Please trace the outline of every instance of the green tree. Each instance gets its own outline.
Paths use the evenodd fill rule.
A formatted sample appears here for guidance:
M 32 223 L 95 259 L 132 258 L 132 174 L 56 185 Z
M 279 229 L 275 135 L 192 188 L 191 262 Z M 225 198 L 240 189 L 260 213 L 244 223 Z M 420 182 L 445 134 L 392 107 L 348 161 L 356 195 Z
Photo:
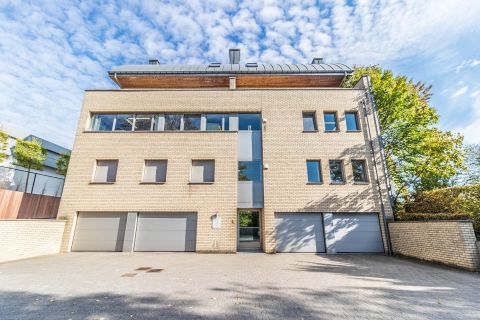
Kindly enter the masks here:
M 475 144 L 471 145 L 467 145 L 465 148 L 465 168 L 458 173 L 452 180 L 452 185 L 467 185 L 480 184 L 480 144 Z
M 383 69 L 378 66 L 370 66 L 366 67 L 355 67 L 354 75 L 345 82 L 344 87 L 353 87 L 362 76 L 370 76 L 373 93 L 377 106 L 388 171 L 395 187 L 393 197 L 395 209 L 398 210 L 403 200 L 418 192 L 448 186 L 450 180 L 462 166 L 463 157 L 462 144 L 463 137 L 447 131 L 441 131 L 436 127 L 439 117 L 434 107 L 430 106 L 431 87 L 421 82 L 414 83 L 412 79 L 402 76 L 394 75 L 392 71 Z
M 70 159 L 70 154 L 68 153 L 63 153 L 61 154 L 60 154 L 56 162 L 57 170 L 58 173 L 64 176 L 65 176 L 67 172 Z
M 7 149 L 8 134 L 0 130 L 0 162 L 2 162 L 6 159 L 7 155 L 6 151 Z
M 14 148 L 13 153 L 15 160 L 14 164 L 20 166 L 24 167 L 28 169 L 26 183 L 25 191 L 27 191 L 29 177 L 31 169 L 42 170 L 43 168 L 43 163 L 46 158 L 46 150 L 42 148 L 41 144 L 38 140 L 34 139 L 31 141 L 25 141 L 20 139 L 16 139 L 16 144 Z

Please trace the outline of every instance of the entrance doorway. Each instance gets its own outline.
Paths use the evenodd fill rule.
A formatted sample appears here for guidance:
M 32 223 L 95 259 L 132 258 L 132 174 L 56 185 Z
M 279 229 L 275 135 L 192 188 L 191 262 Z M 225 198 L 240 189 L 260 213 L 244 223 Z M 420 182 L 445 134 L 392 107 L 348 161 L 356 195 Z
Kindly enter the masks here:
M 238 212 L 238 224 L 239 228 L 238 233 L 238 249 L 241 251 L 256 251 L 261 249 L 260 234 L 260 212 L 257 210 L 242 210 Z

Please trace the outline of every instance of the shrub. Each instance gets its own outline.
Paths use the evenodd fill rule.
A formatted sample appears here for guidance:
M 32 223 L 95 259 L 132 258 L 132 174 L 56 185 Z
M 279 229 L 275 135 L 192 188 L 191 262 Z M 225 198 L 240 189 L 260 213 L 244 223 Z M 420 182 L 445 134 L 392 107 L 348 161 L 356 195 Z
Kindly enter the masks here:
M 480 184 L 475 185 L 450 187 L 420 193 L 415 196 L 414 200 L 405 204 L 405 213 L 397 213 L 398 220 L 450 220 L 470 218 L 472 221 L 476 232 L 480 233 Z

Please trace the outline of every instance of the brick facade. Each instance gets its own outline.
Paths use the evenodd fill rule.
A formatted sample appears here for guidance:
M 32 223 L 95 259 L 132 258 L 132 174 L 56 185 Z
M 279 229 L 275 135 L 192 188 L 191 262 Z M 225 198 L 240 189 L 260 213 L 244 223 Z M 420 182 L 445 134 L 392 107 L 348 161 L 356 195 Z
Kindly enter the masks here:
M 37 220 L 29 219 L 27 220 L 0 220 L 0 243 L 2 244 L 0 248 L 0 262 L 9 261 L 45 255 L 59 253 L 65 226 L 65 221 L 57 220 Z
M 392 245 L 393 253 L 406 256 L 434 262 L 439 262 L 448 265 L 455 266 L 474 271 L 480 271 L 480 258 L 479 249 L 477 245 L 472 223 L 467 221 L 435 221 L 429 222 L 413 221 L 411 222 L 390 222 L 389 227 Z
M 275 252 L 274 212 L 378 212 L 383 220 L 381 204 L 383 200 L 387 218 L 393 217 L 385 186 L 384 174 L 378 158 L 377 163 L 378 178 L 382 193 L 378 193 L 376 176 L 369 141 L 371 137 L 378 157 L 378 138 L 375 134 L 372 106 L 368 103 L 366 114 L 362 108 L 365 89 L 325 89 L 187 90 L 118 90 L 86 92 L 58 216 L 68 219 L 62 250 L 68 251 L 71 244 L 76 213 L 86 211 L 154 212 L 159 211 L 198 212 L 197 251 L 236 252 L 237 245 L 237 132 L 86 132 L 91 112 L 133 113 L 152 112 L 216 112 L 220 113 L 259 112 L 266 121 L 263 126 L 263 163 L 269 167 L 264 172 L 264 206 L 261 222 L 264 252 Z M 116 183 L 111 185 L 90 185 L 95 159 L 119 159 L 119 166 Z M 168 159 L 167 182 L 161 185 L 140 185 L 144 159 Z M 210 185 L 189 185 L 191 159 L 215 159 L 215 182 Z M 344 160 L 346 184 L 330 185 L 328 177 L 328 162 L 331 158 Z M 307 185 L 306 159 L 321 159 L 323 185 Z M 370 183 L 354 184 L 350 159 L 366 159 Z M 341 132 L 324 132 L 323 111 L 337 111 Z M 344 114 L 353 110 L 359 110 L 361 132 L 346 132 Z M 316 111 L 319 132 L 303 132 L 302 111 Z M 222 228 L 217 230 L 211 228 L 211 216 L 217 212 L 222 217 Z M 381 222 L 384 239 L 385 231 Z

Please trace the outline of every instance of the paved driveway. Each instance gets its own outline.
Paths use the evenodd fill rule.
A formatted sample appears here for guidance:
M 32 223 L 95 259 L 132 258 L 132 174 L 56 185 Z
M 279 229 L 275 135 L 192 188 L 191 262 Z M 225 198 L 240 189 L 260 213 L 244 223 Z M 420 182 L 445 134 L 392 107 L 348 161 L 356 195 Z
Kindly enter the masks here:
M 367 255 L 343 255 L 333 256 L 301 254 L 284 254 L 270 255 L 251 253 L 228 255 L 153 253 L 71 253 L 0 264 L 0 319 L 147 319 L 200 318 L 216 319 L 233 318 L 276 319 L 280 318 L 359 319 L 480 319 L 480 275 L 402 259 Z M 154 268 L 153 273 L 135 269 L 143 267 Z

